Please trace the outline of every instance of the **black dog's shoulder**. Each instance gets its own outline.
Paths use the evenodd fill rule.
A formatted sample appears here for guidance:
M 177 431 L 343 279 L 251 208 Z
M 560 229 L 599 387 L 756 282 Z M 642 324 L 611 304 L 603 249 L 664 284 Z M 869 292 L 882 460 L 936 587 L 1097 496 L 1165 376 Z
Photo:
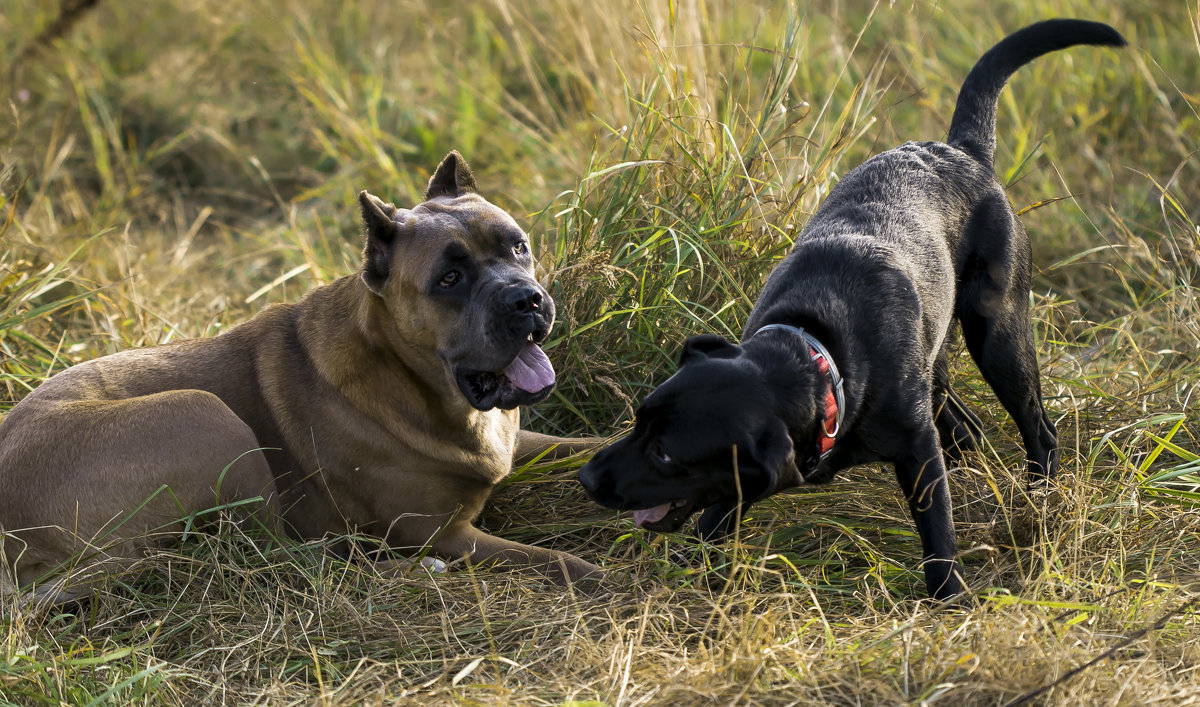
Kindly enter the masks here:
M 768 322 L 799 322 L 817 332 L 843 330 L 863 321 L 872 327 L 888 322 L 911 320 L 920 316 L 920 289 L 914 280 L 917 275 L 928 277 L 928 273 L 910 273 L 911 250 L 875 236 L 834 230 L 797 242 L 793 250 L 770 275 L 746 324 L 744 339 Z M 934 250 L 925 260 L 944 260 Z M 924 250 L 919 243 L 913 245 L 920 251 Z

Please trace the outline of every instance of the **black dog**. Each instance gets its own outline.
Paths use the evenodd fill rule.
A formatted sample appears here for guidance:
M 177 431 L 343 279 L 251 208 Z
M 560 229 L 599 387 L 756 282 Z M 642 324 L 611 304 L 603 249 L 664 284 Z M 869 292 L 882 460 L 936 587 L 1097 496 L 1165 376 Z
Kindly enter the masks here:
M 799 236 L 792 253 L 771 275 L 747 323 L 740 347 L 717 336 L 696 336 L 685 342 L 678 372 L 643 400 L 631 435 L 597 454 L 580 472 L 580 480 L 595 501 L 610 508 L 633 509 L 636 524 L 658 531 L 675 531 L 696 509 L 706 509 L 697 524 L 700 537 L 714 541 L 731 531 L 737 508 L 799 484 L 826 483 L 842 468 L 873 461 L 892 462 L 922 540 L 928 592 L 943 600 L 962 592 L 943 456 L 977 446 L 982 425 L 950 388 L 946 354 L 947 341 L 956 317 L 970 354 L 1019 429 L 1028 455 L 1028 474 L 1033 481 L 1054 475 L 1057 463 L 1057 430 L 1043 408 L 1027 300 L 1032 269 L 1030 243 L 993 171 L 997 98 L 1013 71 L 1043 54 L 1077 44 L 1124 46 L 1126 41 L 1108 25 L 1076 20 L 1050 20 L 1019 30 L 983 55 L 963 83 L 946 142 L 909 143 L 876 156 L 844 176 Z

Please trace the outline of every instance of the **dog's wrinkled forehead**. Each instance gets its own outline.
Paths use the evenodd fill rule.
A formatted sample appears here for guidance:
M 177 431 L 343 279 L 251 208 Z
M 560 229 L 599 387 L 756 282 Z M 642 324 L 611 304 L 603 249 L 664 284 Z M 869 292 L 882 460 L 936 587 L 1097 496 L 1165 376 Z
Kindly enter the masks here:
M 429 255 L 433 257 L 452 245 L 455 251 L 469 255 L 476 260 L 485 260 L 492 257 L 506 256 L 514 246 L 528 241 L 527 235 L 508 213 L 475 194 L 467 194 L 454 198 L 440 198 L 423 202 L 410 209 L 397 209 L 391 219 L 413 234 L 410 247 L 429 251 Z
M 423 230 L 438 229 L 459 229 L 467 231 L 480 240 L 486 240 L 489 235 L 510 235 L 515 232 L 524 235 L 523 231 L 510 214 L 476 194 L 467 194 L 454 198 L 439 198 L 423 202 L 410 209 L 399 209 L 392 219 L 400 223 L 409 222 Z

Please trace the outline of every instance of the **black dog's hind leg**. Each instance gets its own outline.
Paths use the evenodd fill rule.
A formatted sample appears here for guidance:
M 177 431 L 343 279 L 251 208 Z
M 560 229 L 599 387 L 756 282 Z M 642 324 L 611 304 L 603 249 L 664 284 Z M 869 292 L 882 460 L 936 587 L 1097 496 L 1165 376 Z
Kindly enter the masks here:
M 1057 468 L 1057 432 L 1043 405 L 1040 388 L 1040 376 L 1033 341 L 1028 299 L 1032 264 L 1028 238 L 1002 193 L 993 193 L 981 200 L 968 224 L 964 239 L 971 244 L 960 280 L 958 313 L 967 347 L 982 374 L 1018 427 L 1027 451 L 1029 476 L 1035 480 L 1053 476 Z
M 931 427 L 917 433 L 910 448 L 910 455 L 895 461 L 895 471 L 898 482 L 907 500 L 922 543 L 924 568 L 928 593 L 937 600 L 948 600 L 963 592 L 960 567 L 956 559 L 957 551 L 946 472 L 935 431 Z
M 960 459 L 962 451 L 973 451 L 978 448 L 983 437 L 982 423 L 976 415 L 970 411 L 960 397 L 951 389 L 946 353 L 944 348 L 936 360 L 933 371 L 933 392 L 932 399 L 934 419 L 939 435 L 941 446 L 947 458 L 955 460 Z

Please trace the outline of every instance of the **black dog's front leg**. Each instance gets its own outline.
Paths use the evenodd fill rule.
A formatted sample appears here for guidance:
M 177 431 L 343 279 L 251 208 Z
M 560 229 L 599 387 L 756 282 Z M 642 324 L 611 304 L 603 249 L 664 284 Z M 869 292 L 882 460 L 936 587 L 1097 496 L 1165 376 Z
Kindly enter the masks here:
M 696 523 L 696 534 L 702 540 L 709 543 L 719 542 L 732 533 L 736 524 L 745 513 L 751 504 L 746 502 L 742 506 L 741 513 L 737 513 L 738 503 L 735 499 L 719 502 L 705 509 Z
M 956 558 L 957 549 L 945 469 L 935 430 L 929 429 L 912 444 L 912 456 L 894 463 L 897 479 L 906 497 L 922 543 L 925 573 L 928 593 L 937 600 L 948 600 L 962 593 L 961 573 Z

